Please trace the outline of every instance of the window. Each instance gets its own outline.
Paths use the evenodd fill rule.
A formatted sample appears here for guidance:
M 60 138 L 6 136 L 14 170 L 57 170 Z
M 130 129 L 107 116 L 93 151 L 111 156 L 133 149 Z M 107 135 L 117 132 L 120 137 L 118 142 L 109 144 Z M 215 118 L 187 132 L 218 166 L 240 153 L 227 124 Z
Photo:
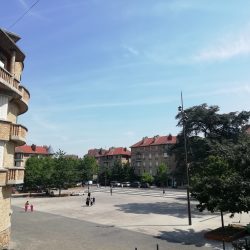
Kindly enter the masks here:
M 0 168 L 3 168 L 3 161 L 4 147 L 4 142 L 2 141 L 0 141 Z

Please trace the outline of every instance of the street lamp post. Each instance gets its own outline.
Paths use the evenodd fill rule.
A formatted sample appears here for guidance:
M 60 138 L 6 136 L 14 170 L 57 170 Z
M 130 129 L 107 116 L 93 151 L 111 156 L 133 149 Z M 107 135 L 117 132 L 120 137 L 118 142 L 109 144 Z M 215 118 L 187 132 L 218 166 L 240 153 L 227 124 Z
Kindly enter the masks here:
M 183 130 L 184 141 L 185 159 L 186 172 L 187 184 L 187 197 L 188 213 L 188 217 L 189 225 L 192 225 L 191 213 L 190 200 L 190 194 L 189 177 L 189 167 L 187 155 L 187 146 L 186 129 L 186 122 L 188 118 L 185 112 L 184 111 L 183 106 L 183 102 L 182 91 L 181 93 L 181 106 L 178 107 L 178 109 L 182 116 Z

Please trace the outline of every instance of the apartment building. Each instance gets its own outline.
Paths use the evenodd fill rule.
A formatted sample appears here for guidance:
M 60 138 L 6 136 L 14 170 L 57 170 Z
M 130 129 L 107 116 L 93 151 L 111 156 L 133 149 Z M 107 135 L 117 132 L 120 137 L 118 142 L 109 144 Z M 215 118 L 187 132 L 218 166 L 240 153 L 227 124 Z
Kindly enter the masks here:
M 16 43 L 20 40 L 20 36 L 0 28 L 0 248 L 7 248 L 10 240 L 11 218 L 11 204 L 10 200 L 12 187 L 14 185 L 23 183 L 24 175 L 24 168 L 14 166 L 14 159 L 15 147 L 25 144 L 25 139 L 27 131 L 26 127 L 17 123 L 18 116 L 24 113 L 28 110 L 28 102 L 30 98 L 30 95 L 28 91 L 21 83 L 21 76 L 24 66 L 24 62 L 25 56 Z
M 171 172 L 175 169 L 175 163 L 174 158 L 168 155 L 168 150 L 169 146 L 176 143 L 176 136 L 169 135 L 167 136 L 160 136 L 158 135 L 151 138 L 145 137 L 138 142 L 131 146 L 131 166 L 134 168 L 137 175 L 142 175 L 145 171 L 153 175 L 156 175 L 158 167 L 162 163 L 168 166 Z
M 24 168 L 28 159 L 33 156 L 34 157 L 38 157 L 51 156 L 55 153 L 54 152 L 51 146 L 37 146 L 34 144 L 30 145 L 23 145 L 15 148 L 15 166 L 18 167 L 22 167 Z
M 110 150 L 100 149 L 91 149 L 89 150 L 87 155 L 90 156 L 95 157 L 99 166 L 102 167 L 107 167 L 111 168 L 113 167 L 118 163 L 123 165 L 129 163 L 130 163 L 131 156 L 131 152 L 127 148 L 119 147 L 112 147 L 108 149 Z

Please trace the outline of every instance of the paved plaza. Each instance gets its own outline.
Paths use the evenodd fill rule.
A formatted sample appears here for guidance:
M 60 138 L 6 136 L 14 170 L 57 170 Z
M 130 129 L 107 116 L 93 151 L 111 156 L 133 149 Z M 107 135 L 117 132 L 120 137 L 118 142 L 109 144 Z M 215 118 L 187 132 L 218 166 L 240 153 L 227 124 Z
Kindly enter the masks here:
M 192 207 L 192 226 L 188 226 L 186 199 L 186 192 L 181 190 L 167 189 L 165 195 L 158 189 L 147 189 L 114 188 L 111 196 L 109 188 L 90 188 L 91 193 L 96 199 L 96 204 L 91 207 L 85 206 L 86 190 L 84 196 L 74 196 L 47 198 L 12 198 L 12 204 L 14 212 L 12 222 L 12 240 L 11 247 L 14 249 L 29 249 L 33 250 L 48 249 L 105 249 L 110 250 L 115 249 L 134 250 L 136 246 L 139 250 L 156 249 L 156 244 L 159 244 L 159 249 L 222 249 L 222 242 L 210 241 L 203 239 L 203 233 L 209 230 L 219 227 L 221 223 L 219 214 L 203 213 L 198 212 L 195 208 L 195 202 L 191 201 Z M 246 224 L 250 222 L 250 217 L 247 213 L 243 215 L 237 215 L 233 218 L 229 218 L 229 215 L 225 215 L 225 225 L 230 224 Z M 34 212 L 25 213 L 23 208 L 26 201 L 27 200 L 34 205 Z M 226 249 L 231 249 L 228 244 Z

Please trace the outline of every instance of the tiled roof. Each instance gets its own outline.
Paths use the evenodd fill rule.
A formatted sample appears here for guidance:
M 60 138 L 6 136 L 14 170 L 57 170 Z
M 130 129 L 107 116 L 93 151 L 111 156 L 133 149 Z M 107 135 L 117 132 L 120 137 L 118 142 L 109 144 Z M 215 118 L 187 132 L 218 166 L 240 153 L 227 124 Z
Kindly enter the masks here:
M 108 150 L 100 149 L 91 149 L 89 150 L 88 151 L 87 156 L 98 157 L 105 155 L 105 154 L 107 151 Z
M 113 147 L 108 150 L 102 149 L 92 149 L 88 150 L 88 154 L 86 155 L 96 157 L 106 156 L 119 155 L 126 155 L 130 156 L 131 154 L 130 150 L 126 149 L 128 148 L 119 147 L 115 148 Z
M 117 148 L 111 148 L 107 151 L 105 155 L 107 156 L 116 155 L 126 155 L 130 156 L 131 154 L 130 150 L 126 149 L 128 148 L 119 147 Z
M 175 136 L 170 135 L 166 136 L 156 136 L 151 138 L 145 137 L 143 139 L 131 146 L 131 148 L 140 147 L 144 147 L 152 145 L 156 145 L 171 144 L 175 144 L 176 142 L 177 137 Z
M 31 146 L 27 145 L 23 145 L 23 146 L 16 147 L 15 150 L 16 153 L 20 153 L 33 154 L 43 155 L 47 155 L 52 154 L 49 151 L 49 147 L 45 146 L 37 146 L 33 145 Z

